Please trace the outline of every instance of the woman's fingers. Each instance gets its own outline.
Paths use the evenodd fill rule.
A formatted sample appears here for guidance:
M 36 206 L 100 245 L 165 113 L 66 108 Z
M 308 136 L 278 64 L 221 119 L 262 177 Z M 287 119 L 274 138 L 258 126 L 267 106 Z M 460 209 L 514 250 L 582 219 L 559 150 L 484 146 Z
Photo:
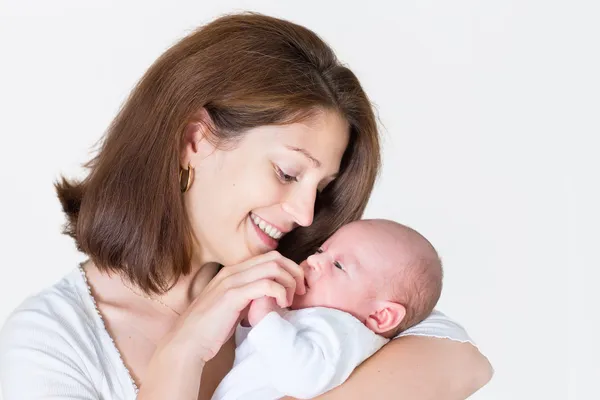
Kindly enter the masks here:
M 257 265 L 277 259 L 282 257 L 279 253 L 275 251 L 271 251 L 271 252 L 259 255 L 254 257 L 239 264 L 223 267 L 219 272 L 211 281 L 210 284 L 216 285 L 230 276 L 253 267 Z
M 206 294 L 211 293 L 214 300 L 220 301 L 225 300 L 220 304 L 225 305 L 232 311 L 239 313 L 254 299 L 266 296 L 275 298 L 279 307 L 288 307 L 292 303 L 295 293 L 302 294 L 306 292 L 304 281 L 304 272 L 298 264 L 284 257 L 275 250 L 255 257 L 240 264 L 223 268 L 211 281 L 205 290 Z M 233 305 L 234 309 L 229 308 Z
M 287 307 L 287 291 L 285 287 L 271 279 L 268 278 L 259 280 L 228 290 L 225 295 L 225 300 L 230 301 L 233 306 L 240 312 L 253 300 L 266 296 L 274 298 L 279 306 L 283 308 Z
M 251 269 L 262 264 L 273 262 L 277 263 L 291 274 L 296 281 L 295 289 L 295 293 L 302 295 L 305 294 L 306 290 L 304 282 L 304 272 L 302 268 L 293 261 L 283 256 L 278 251 L 271 251 L 271 252 L 258 256 L 236 266 L 224 268 L 225 270 L 230 269 L 229 273 L 232 274 L 245 270 Z
M 287 303 L 284 307 L 290 306 L 289 305 L 293 299 L 297 284 L 296 279 L 289 273 L 287 269 L 282 267 L 279 262 L 274 260 L 248 268 L 228 277 L 226 281 L 224 281 L 225 285 L 230 288 L 236 288 L 261 279 L 269 279 L 273 280 L 286 288 L 287 296 Z
M 302 295 L 306 293 L 306 290 L 304 276 L 304 270 L 297 264 L 291 260 L 281 256 L 280 265 L 284 268 L 293 276 L 296 281 L 295 290 L 295 294 Z

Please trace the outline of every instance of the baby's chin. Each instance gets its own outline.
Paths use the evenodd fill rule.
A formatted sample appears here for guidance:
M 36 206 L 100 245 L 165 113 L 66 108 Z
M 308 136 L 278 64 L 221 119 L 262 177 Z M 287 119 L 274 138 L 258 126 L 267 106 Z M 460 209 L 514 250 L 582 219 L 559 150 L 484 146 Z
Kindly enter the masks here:
M 315 307 L 316 305 L 308 295 L 295 295 L 291 305 L 289 308 L 292 310 L 297 310 L 306 308 Z

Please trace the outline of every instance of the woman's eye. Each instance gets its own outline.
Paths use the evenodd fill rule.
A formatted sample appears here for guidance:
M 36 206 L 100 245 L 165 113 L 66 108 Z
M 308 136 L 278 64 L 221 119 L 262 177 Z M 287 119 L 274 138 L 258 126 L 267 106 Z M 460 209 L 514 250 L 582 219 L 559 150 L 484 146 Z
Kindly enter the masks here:
M 298 180 L 296 176 L 294 176 L 287 174 L 280 169 L 280 168 L 276 166 L 275 169 L 278 176 L 280 180 L 286 183 L 295 182 L 293 181 L 297 182 Z
M 322 248 L 318 248 L 316 251 L 316 253 L 323 253 L 323 249 Z

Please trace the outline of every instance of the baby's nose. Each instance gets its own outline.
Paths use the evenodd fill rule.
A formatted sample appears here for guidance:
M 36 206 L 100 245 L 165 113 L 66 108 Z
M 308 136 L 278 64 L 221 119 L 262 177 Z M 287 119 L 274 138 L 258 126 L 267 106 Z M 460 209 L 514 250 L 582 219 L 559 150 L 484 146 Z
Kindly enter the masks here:
M 318 278 L 323 272 L 324 262 L 323 258 L 321 254 L 313 254 L 307 258 L 307 263 L 309 271 L 307 272 L 314 276 L 312 277 Z

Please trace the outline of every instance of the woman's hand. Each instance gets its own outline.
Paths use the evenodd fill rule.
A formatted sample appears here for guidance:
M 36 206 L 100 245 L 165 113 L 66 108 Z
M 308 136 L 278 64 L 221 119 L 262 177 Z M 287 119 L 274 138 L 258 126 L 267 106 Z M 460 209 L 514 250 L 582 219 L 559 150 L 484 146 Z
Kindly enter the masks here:
M 222 268 L 201 293 L 180 317 L 174 327 L 159 344 L 149 364 L 145 380 L 138 395 L 138 399 L 149 400 L 170 398 L 185 399 L 197 399 L 200 387 L 200 381 L 204 365 L 215 356 L 231 336 L 243 310 L 254 300 L 265 297 L 274 298 L 281 307 L 287 307 L 291 302 L 295 293 L 301 294 L 305 292 L 303 271 L 297 264 L 274 251 L 253 258 L 237 265 Z
M 253 258 L 237 265 L 222 268 L 180 318 L 172 332 L 171 340 L 192 352 L 200 360 L 205 363 L 214 357 L 223 345 L 231 336 L 240 318 L 240 314 L 252 301 L 266 296 L 275 299 L 278 305 L 283 308 L 290 305 L 296 293 L 305 294 L 304 275 L 302 268 L 294 262 L 274 251 Z

